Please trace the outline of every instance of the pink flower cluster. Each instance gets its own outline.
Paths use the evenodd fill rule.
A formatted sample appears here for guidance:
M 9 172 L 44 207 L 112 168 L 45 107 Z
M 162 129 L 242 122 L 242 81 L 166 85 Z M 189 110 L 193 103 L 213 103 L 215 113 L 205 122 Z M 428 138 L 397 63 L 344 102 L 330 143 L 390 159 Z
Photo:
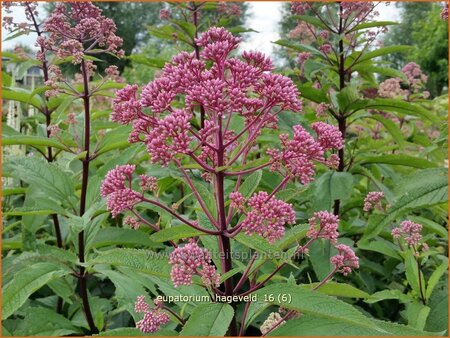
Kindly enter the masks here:
M 229 57 L 230 53 L 237 48 L 240 38 L 235 37 L 223 28 L 213 27 L 196 39 L 197 46 L 201 47 L 200 60 L 196 58 L 194 53 L 183 52 L 175 56 L 170 64 L 164 66 L 161 76 L 148 84 L 143 88 L 140 100 L 136 98 L 137 87 L 129 86 L 118 92 L 112 119 L 124 124 L 133 123 L 133 129 L 129 138 L 129 142 L 145 142 L 153 163 L 168 165 L 177 154 L 185 154 L 198 149 L 207 152 L 199 158 L 211 158 L 214 162 L 214 156 L 210 156 L 214 147 L 205 147 L 205 141 L 216 142 L 214 135 L 218 129 L 210 129 L 218 124 L 219 119 L 230 118 L 232 114 L 239 114 L 244 117 L 250 133 L 255 132 L 266 126 L 272 126 L 276 120 L 273 107 L 295 111 L 300 111 L 302 107 L 297 88 L 289 78 L 276 74 L 269 73 L 273 68 L 270 59 L 258 52 L 243 52 L 241 58 Z M 197 133 L 191 127 L 190 121 L 199 105 L 203 107 L 206 114 L 205 127 Z M 176 98 L 184 95 L 185 107 L 172 108 L 172 104 Z M 230 141 L 234 136 L 232 131 L 228 130 L 223 133 L 224 141 Z M 144 114 L 141 109 L 151 108 L 151 114 Z M 230 142 L 226 153 L 234 143 Z M 195 141 L 203 144 L 196 146 Z
M 440 14 L 440 17 L 444 20 L 448 20 L 448 3 L 446 3 Z
M 222 1 L 218 3 L 217 10 L 219 13 L 229 16 L 239 17 L 243 14 L 241 8 L 238 3 L 232 3 L 224 1 Z
M 294 224 L 296 219 L 295 212 L 292 205 L 269 196 L 266 192 L 261 191 L 261 192 L 256 193 L 248 200 L 247 204 L 250 209 L 246 216 L 246 218 L 242 223 L 242 227 L 249 236 L 255 233 L 267 239 L 269 243 L 273 243 L 284 236 L 286 224 Z M 242 206 L 243 196 L 238 193 L 233 193 L 235 194 L 232 198 L 233 203 L 240 207 Z
M 311 5 L 311 4 L 307 2 L 296 1 L 291 3 L 291 11 L 292 13 L 297 15 L 301 15 L 305 14 L 306 11 L 310 9 Z
M 210 253 L 207 249 L 199 247 L 195 240 L 190 239 L 189 243 L 181 247 L 177 247 L 170 255 L 169 262 L 172 266 L 171 274 L 171 279 L 175 287 L 182 285 L 192 285 L 192 276 L 197 275 L 201 276 L 202 282 L 207 286 L 220 286 L 220 276 L 212 262 Z
M 291 30 L 288 34 L 289 38 L 295 39 L 304 44 L 311 44 L 314 40 L 315 42 L 315 35 L 314 28 L 310 27 L 309 24 L 306 23 L 302 21 L 297 24 L 295 28 Z
M 293 127 L 294 133 L 293 139 L 289 141 L 289 137 L 286 133 L 279 136 L 283 147 L 282 151 L 275 149 L 268 149 L 267 154 L 271 156 L 272 165 L 270 170 L 275 171 L 280 171 L 283 167 L 285 170 L 285 175 L 290 175 L 293 179 L 298 178 L 302 184 L 306 184 L 312 181 L 314 173 L 314 165 L 313 161 L 319 162 L 335 168 L 338 161 L 337 155 L 333 154 L 327 160 L 325 157 L 325 151 L 333 149 L 340 149 L 344 146 L 341 132 L 335 127 L 322 122 L 316 122 L 311 126 L 317 135 L 317 141 L 301 126 L 297 125 Z
M 162 303 L 157 303 L 155 300 L 155 306 L 152 310 L 148 305 L 145 300 L 145 296 L 138 296 L 137 300 L 135 304 L 135 312 L 140 313 L 144 313 L 143 319 L 137 322 L 136 326 L 141 332 L 146 333 L 153 333 L 159 330 L 161 325 L 167 324 L 170 320 L 169 315 L 162 310 Z
M 359 259 L 354 252 L 349 246 L 343 244 L 339 244 L 335 246 L 338 251 L 338 254 L 330 258 L 330 262 L 334 265 L 338 272 L 339 272 L 346 276 L 351 273 L 352 269 L 356 269 L 359 268 Z
M 412 247 L 416 247 L 419 243 L 422 238 L 421 232 L 422 230 L 422 224 L 415 223 L 409 220 L 406 220 L 401 223 L 399 227 L 394 228 L 391 233 L 394 239 L 398 239 L 403 238 L 408 246 Z
M 384 81 L 379 85 L 378 92 L 379 96 L 387 98 L 401 97 L 404 98 L 408 97 L 409 91 L 405 89 L 402 89 L 401 85 L 402 81 L 400 78 L 391 78 Z
M 357 2 L 341 2 L 340 4 L 342 7 L 342 12 L 341 16 L 343 19 L 354 18 L 359 22 L 365 19 L 370 15 L 374 16 L 378 14 L 377 12 L 373 12 L 375 6 L 375 2 L 363 1 Z
M 384 192 L 369 192 L 365 198 L 364 201 L 364 205 L 363 209 L 366 213 L 372 209 L 376 208 L 380 210 L 382 210 L 382 208 L 381 201 L 384 196 Z
M 37 12 L 38 3 L 33 1 L 2 1 L 2 7 L 7 15 L 12 13 L 12 7 L 22 6 L 24 9 L 27 21 L 28 22 L 14 22 L 14 17 L 6 15 L 2 19 L 2 25 L 6 30 L 10 32 L 15 31 L 15 33 L 23 33 L 28 34 L 33 28 L 33 17 L 38 17 L 38 10 Z
M 116 217 L 117 215 L 125 210 L 129 210 L 137 203 L 141 201 L 141 195 L 135 191 L 131 189 L 132 174 L 135 172 L 135 165 L 125 165 L 119 166 L 119 165 L 114 169 L 109 171 L 102 183 L 100 190 L 101 196 L 107 197 L 107 208 L 111 213 L 113 217 Z
M 160 20 L 168 20 L 170 18 L 171 14 L 170 10 L 168 9 L 161 9 L 159 13 L 159 16 Z
M 73 64 L 80 64 L 85 54 L 89 54 L 95 48 L 101 48 L 108 52 L 113 53 L 119 56 L 123 56 L 123 50 L 118 50 L 122 44 L 122 39 L 115 34 L 116 30 L 116 26 L 112 20 L 103 16 L 99 8 L 89 2 L 70 2 L 69 4 L 61 3 L 57 4 L 54 10 L 44 25 L 44 30 L 49 35 L 37 37 L 37 45 L 46 50 L 54 51 L 58 57 L 63 58 L 73 56 Z
M 423 87 L 426 82 L 427 82 L 428 78 L 422 71 L 419 65 L 413 62 L 411 62 L 407 64 L 402 68 L 402 71 L 405 75 L 407 79 L 410 89 L 411 92 L 416 93 L 420 91 Z
M 331 243 L 336 243 L 339 236 L 338 230 L 339 222 L 339 217 L 326 211 L 320 211 L 314 213 L 313 217 L 309 219 L 309 223 L 310 227 L 307 233 L 307 237 L 315 239 L 320 238 L 328 239 Z
M 137 94 L 138 86 L 136 85 L 128 85 L 120 90 L 116 91 L 116 97 L 113 101 L 113 111 L 111 115 L 111 120 L 125 125 L 136 119 L 142 115 L 141 109 L 142 109 L 140 101 L 136 98 Z

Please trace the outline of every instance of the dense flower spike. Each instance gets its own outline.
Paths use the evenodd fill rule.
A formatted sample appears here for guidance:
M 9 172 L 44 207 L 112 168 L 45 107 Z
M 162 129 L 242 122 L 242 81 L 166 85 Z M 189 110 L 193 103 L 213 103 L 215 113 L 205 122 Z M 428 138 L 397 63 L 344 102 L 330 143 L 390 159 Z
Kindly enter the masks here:
M 364 201 L 364 205 L 363 210 L 366 212 L 370 211 L 370 210 L 375 208 L 381 210 L 382 210 L 382 208 L 381 201 L 384 196 L 384 192 L 369 192 L 365 198 Z
M 300 111 L 302 107 L 298 91 L 292 80 L 281 75 L 268 73 L 273 69 L 272 61 L 263 54 L 255 51 L 242 53 L 242 58 L 229 57 L 229 53 L 237 48 L 240 38 L 234 36 L 223 28 L 212 27 L 195 41 L 201 50 L 200 59 L 196 58 L 195 53 L 182 52 L 172 58 L 172 63 L 165 65 L 159 77 L 143 87 L 140 102 L 136 98 L 137 87 L 129 86 L 119 91 L 115 103 L 112 119 L 124 124 L 133 123 L 133 129 L 129 138 L 129 142 L 144 142 L 153 162 L 166 166 L 179 154 L 187 154 L 200 150 L 198 159 L 216 165 L 217 156 L 215 150 L 218 119 L 229 118 L 234 114 L 239 114 L 244 117 L 248 132 L 253 136 L 258 135 L 263 127 L 276 127 L 276 115 L 282 109 Z M 207 116 L 198 136 L 189 122 L 200 104 Z M 227 145 L 224 156 L 229 155 L 238 144 L 235 132 L 225 129 L 222 136 Z M 173 105 L 176 97 L 184 96 L 185 106 Z M 150 108 L 150 115 L 145 114 L 141 109 Z
M 247 217 L 242 223 L 242 227 L 249 236 L 255 233 L 267 239 L 269 243 L 273 243 L 285 234 L 285 224 L 294 224 L 296 217 L 292 205 L 276 199 L 261 191 L 262 192 L 255 193 L 248 201 L 248 206 L 251 210 L 247 213 Z
M 136 97 L 138 86 L 136 85 L 127 85 L 126 87 L 116 92 L 116 97 L 113 101 L 113 111 L 111 115 L 111 120 L 125 125 L 136 119 L 140 116 L 141 112 L 141 105 L 140 101 Z
M 119 50 L 123 40 L 115 34 L 116 30 L 116 26 L 112 20 L 103 16 L 101 9 L 89 2 L 70 2 L 69 4 L 61 3 L 57 4 L 54 10 L 46 21 L 43 29 L 49 34 L 46 37 L 40 36 L 37 41 L 38 45 L 46 50 L 54 51 L 58 57 L 63 58 L 73 56 L 73 64 L 80 64 L 85 54 L 90 54 L 96 48 L 100 48 L 108 52 L 113 53 L 119 56 L 123 56 L 123 50 Z
M 341 273 L 346 276 L 351 273 L 352 269 L 356 269 L 359 268 L 359 259 L 354 252 L 349 246 L 343 244 L 339 244 L 335 246 L 338 251 L 338 254 L 330 258 L 330 262 L 335 266 L 336 271 Z
M 428 80 L 428 78 L 421 70 L 420 66 L 413 62 L 411 62 L 407 64 L 402 68 L 402 72 L 406 75 L 410 89 L 411 93 L 416 93 L 420 91 Z
M 318 122 L 312 125 L 318 136 L 316 141 L 301 125 L 293 126 L 294 134 L 293 140 L 289 140 L 287 133 L 279 136 L 283 147 L 282 151 L 270 149 L 266 152 L 272 157 L 272 165 L 271 169 L 274 171 L 280 171 L 283 167 L 286 172 L 285 174 L 299 179 L 301 183 L 306 184 L 312 181 L 314 173 L 314 166 L 313 161 L 321 162 L 325 164 L 335 166 L 336 159 L 334 156 L 331 162 L 327 162 L 324 156 L 325 151 L 331 149 L 340 149 L 343 145 L 342 135 L 337 128 L 322 122 Z
M 203 283 L 207 286 L 220 286 L 220 276 L 217 272 L 215 267 L 212 263 L 210 254 L 208 250 L 200 247 L 198 245 L 192 238 L 190 242 L 182 247 L 178 247 L 170 254 L 169 263 L 172 265 L 171 276 L 172 281 L 175 287 L 182 285 L 188 285 L 192 284 L 192 278 L 195 274 L 201 276 Z
M 320 211 L 314 213 L 313 217 L 309 219 L 310 228 L 307 233 L 307 237 L 312 238 L 321 238 L 328 239 L 335 244 L 339 236 L 338 230 L 339 224 L 339 217 L 327 211 Z
M 103 197 L 107 197 L 107 208 L 111 213 L 113 217 L 116 217 L 117 215 L 125 210 L 131 209 L 135 204 L 141 201 L 142 195 L 133 190 L 129 186 L 131 185 L 132 175 L 135 170 L 135 165 L 122 165 L 115 168 L 107 173 L 100 189 L 101 194 Z
M 415 223 L 409 220 L 404 220 L 400 225 L 400 227 L 397 227 L 392 230 L 392 234 L 393 238 L 398 239 L 403 238 L 408 246 L 412 247 L 416 247 L 419 243 L 422 238 L 421 232 L 422 230 L 422 224 Z
M 190 137 L 188 133 L 190 126 L 189 120 L 191 119 L 192 115 L 183 110 L 178 110 L 168 115 L 163 119 L 157 121 L 155 127 L 147 135 L 145 141 L 147 149 L 153 163 L 159 163 L 163 166 L 167 166 L 176 154 L 186 154 L 189 150 Z
M 135 304 L 135 312 L 140 313 L 144 313 L 143 319 L 137 322 L 136 326 L 141 332 L 146 333 L 153 333 L 159 330 L 161 326 L 167 324 L 170 320 L 169 315 L 162 310 L 163 303 L 159 304 L 155 302 L 155 306 L 152 310 L 145 300 L 145 296 L 138 296 L 137 300 Z

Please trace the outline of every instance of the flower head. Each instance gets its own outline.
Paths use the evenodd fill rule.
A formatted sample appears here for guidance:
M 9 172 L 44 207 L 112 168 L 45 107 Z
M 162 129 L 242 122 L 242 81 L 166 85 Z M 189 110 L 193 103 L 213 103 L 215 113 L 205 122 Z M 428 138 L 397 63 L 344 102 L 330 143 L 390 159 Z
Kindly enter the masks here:
M 282 325 L 286 323 L 278 312 L 272 312 L 264 322 L 261 326 L 260 329 L 261 333 L 264 335 L 273 329 L 274 326 L 278 324 L 278 326 L 277 327 Z
M 102 10 L 89 2 L 70 2 L 69 4 L 59 3 L 45 22 L 43 30 L 49 34 L 45 37 L 41 36 L 37 41 L 38 45 L 45 50 L 49 50 L 53 51 L 61 58 L 72 56 L 74 64 L 80 64 L 85 54 L 89 54 L 94 47 L 120 56 L 123 55 L 123 51 L 119 49 L 122 44 L 122 39 L 115 34 L 116 30 L 116 26 L 112 20 L 102 15 Z
M 302 126 L 298 125 L 293 127 L 294 133 L 293 139 L 289 141 L 288 134 L 279 135 L 283 148 L 282 150 L 270 149 L 266 152 L 271 156 L 272 160 L 271 171 L 279 171 L 284 167 L 285 173 L 293 178 L 298 178 L 304 184 L 311 182 L 314 174 L 314 161 L 326 164 L 335 165 L 336 158 L 334 156 L 332 162 L 328 162 L 325 157 L 325 151 L 332 149 L 340 149 L 343 145 L 342 135 L 337 128 L 326 124 L 322 122 L 313 123 L 313 128 L 316 132 L 317 136 L 317 141 Z
M 128 85 L 122 89 L 121 89 L 116 92 L 116 97 L 113 101 L 113 111 L 111 115 L 111 120 L 118 123 L 126 125 L 135 120 L 140 116 L 141 112 L 141 105 L 140 101 L 136 97 L 138 86 L 136 85 Z
M 140 194 L 130 188 L 131 184 L 132 176 L 135 170 L 135 165 L 121 165 L 123 166 L 118 166 L 114 169 L 109 171 L 102 183 L 100 190 L 102 196 L 107 198 L 107 208 L 111 213 L 114 218 L 120 213 L 125 210 L 131 209 L 136 204 L 141 201 L 142 197 Z M 128 186 L 124 185 L 127 183 Z
M 334 243 L 336 242 L 339 236 L 338 230 L 339 222 L 339 217 L 327 211 L 318 211 L 320 212 L 315 212 L 313 217 L 309 219 L 310 228 L 307 233 L 307 237 L 312 238 L 322 238 L 327 239 Z
M 351 273 L 352 269 L 356 269 L 359 268 L 359 259 L 354 252 L 349 246 L 343 244 L 339 244 L 335 246 L 338 251 L 338 254 L 330 258 L 330 262 L 334 265 L 338 272 L 339 272 L 346 276 Z
M 422 224 L 415 223 L 409 220 L 406 220 L 401 223 L 399 227 L 394 228 L 391 233 L 394 239 L 398 239 L 403 238 L 408 246 L 413 247 L 417 247 L 422 238 L 421 232 L 422 230 Z
M 188 285 L 192 284 L 192 278 L 195 274 L 201 276 L 203 283 L 207 286 L 220 286 L 220 276 L 217 272 L 215 267 L 212 263 L 210 254 L 208 250 L 203 248 L 200 248 L 196 242 L 192 239 L 186 245 L 177 247 L 170 255 L 169 262 L 172 265 L 171 276 L 172 281 L 175 287 L 182 285 Z
M 162 304 L 157 304 L 152 310 L 145 300 L 145 296 L 138 296 L 137 300 L 135 304 L 135 312 L 140 313 L 144 313 L 143 319 L 137 322 L 136 326 L 141 332 L 146 333 L 153 333 L 159 330 L 161 325 L 167 324 L 170 320 L 169 315 L 162 310 Z
M 380 210 L 382 210 L 381 201 L 384 196 L 384 192 L 369 192 L 365 198 L 364 201 L 364 205 L 363 210 L 366 212 L 370 211 L 371 209 L 376 208 Z
M 285 224 L 294 224 L 296 219 L 295 211 L 293 209 L 292 205 L 271 197 L 265 192 L 261 191 L 261 192 L 256 193 L 249 199 L 247 204 L 250 209 L 245 220 L 242 223 L 243 230 L 249 235 L 256 233 L 267 239 L 269 243 L 272 243 L 281 238 L 282 238 L 285 232 Z

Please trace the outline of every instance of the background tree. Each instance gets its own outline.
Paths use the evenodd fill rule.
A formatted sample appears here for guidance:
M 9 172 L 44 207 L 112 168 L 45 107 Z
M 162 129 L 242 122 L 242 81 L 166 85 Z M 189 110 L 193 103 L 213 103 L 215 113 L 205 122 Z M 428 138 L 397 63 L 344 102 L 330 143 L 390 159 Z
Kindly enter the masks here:
M 447 87 L 448 79 L 448 32 L 447 21 L 440 19 L 440 12 L 442 9 L 442 5 L 438 3 L 416 2 L 399 2 L 394 5 L 401 9 L 401 17 L 399 25 L 391 27 L 384 39 L 385 46 L 398 44 L 409 45 L 416 47 L 412 53 L 398 54 L 390 54 L 384 58 L 392 63 L 393 68 L 400 69 L 407 63 L 413 61 L 419 64 L 423 71 L 428 74 L 427 88 L 430 92 L 432 96 L 440 96 Z

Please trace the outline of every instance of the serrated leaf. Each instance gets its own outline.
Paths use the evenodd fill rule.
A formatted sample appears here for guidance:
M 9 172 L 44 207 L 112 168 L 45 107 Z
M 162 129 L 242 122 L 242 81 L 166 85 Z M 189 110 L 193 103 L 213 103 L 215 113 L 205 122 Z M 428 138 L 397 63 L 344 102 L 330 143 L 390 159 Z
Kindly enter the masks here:
M 448 188 L 447 169 L 442 168 L 421 170 L 408 176 L 398 184 L 395 192 L 396 198 L 382 219 L 376 215 L 370 216 L 364 235 L 363 239 L 369 239 L 376 236 L 385 229 L 395 220 L 408 212 L 422 208 L 426 208 L 440 203 L 444 203 L 448 201 Z
M 15 335 L 20 336 L 63 336 L 77 334 L 81 333 L 80 329 L 74 326 L 70 320 L 50 309 L 41 307 L 31 307 L 26 310 L 24 318 L 20 322 L 17 328 L 14 332 Z
M 318 292 L 331 296 L 350 298 L 355 298 L 366 299 L 370 297 L 370 295 L 364 291 L 360 290 L 349 284 L 333 282 L 334 281 L 329 281 L 320 287 L 317 291 Z M 305 284 L 299 285 L 306 289 L 311 290 L 320 283 L 312 283 L 310 284 Z
M 211 304 L 202 304 L 195 308 L 185 325 L 180 333 L 180 336 L 224 336 L 233 317 L 234 311 L 230 305 L 225 303 L 213 303 Z
M 101 252 L 96 258 L 94 258 L 88 262 L 88 266 L 94 266 L 98 264 L 104 264 L 116 267 L 125 267 L 150 275 L 168 278 L 171 269 L 168 263 L 168 255 L 160 254 L 150 250 L 145 250 L 121 248 L 117 248 Z
M 427 282 L 426 295 L 426 300 L 430 299 L 431 296 L 434 290 L 434 289 L 443 275 L 447 272 L 448 272 L 448 260 L 446 260 L 435 269 L 430 277 Z
M 96 248 L 115 245 L 134 246 L 138 246 L 155 247 L 158 245 L 148 238 L 145 234 L 138 230 L 128 229 L 110 227 L 108 228 L 100 229 L 95 236 L 92 242 L 92 247 Z
M 337 323 L 341 325 L 354 326 L 362 330 L 370 330 L 373 332 L 378 331 L 381 335 L 383 332 L 369 318 L 365 316 L 359 311 L 349 304 L 332 297 L 311 290 L 307 290 L 302 287 L 284 284 L 282 285 L 278 284 L 265 287 L 255 292 L 260 299 L 263 299 L 264 295 L 272 294 L 274 300 L 270 302 L 290 309 L 296 310 L 303 314 L 300 319 L 307 315 L 323 318 L 324 320 Z M 280 295 L 290 295 L 290 302 L 283 302 Z M 303 335 L 305 331 L 301 331 Z M 297 329 L 297 336 L 299 331 Z
M 169 228 L 163 229 L 151 235 L 150 238 L 152 241 L 162 243 L 160 242 L 165 242 L 171 240 L 176 240 L 184 238 L 189 238 L 191 237 L 205 235 L 205 233 L 199 230 L 193 228 L 187 225 L 173 226 Z
M 38 263 L 17 272 L 11 282 L 10 282 L 2 289 L 2 319 L 5 320 L 24 304 L 30 295 L 52 280 L 59 278 L 67 274 L 69 272 L 62 270 L 59 266 L 49 263 Z
M 253 173 L 247 177 L 243 178 L 243 181 L 239 189 L 239 192 L 247 199 L 250 197 L 257 188 L 262 177 L 262 171 L 258 171 L 254 173 Z

